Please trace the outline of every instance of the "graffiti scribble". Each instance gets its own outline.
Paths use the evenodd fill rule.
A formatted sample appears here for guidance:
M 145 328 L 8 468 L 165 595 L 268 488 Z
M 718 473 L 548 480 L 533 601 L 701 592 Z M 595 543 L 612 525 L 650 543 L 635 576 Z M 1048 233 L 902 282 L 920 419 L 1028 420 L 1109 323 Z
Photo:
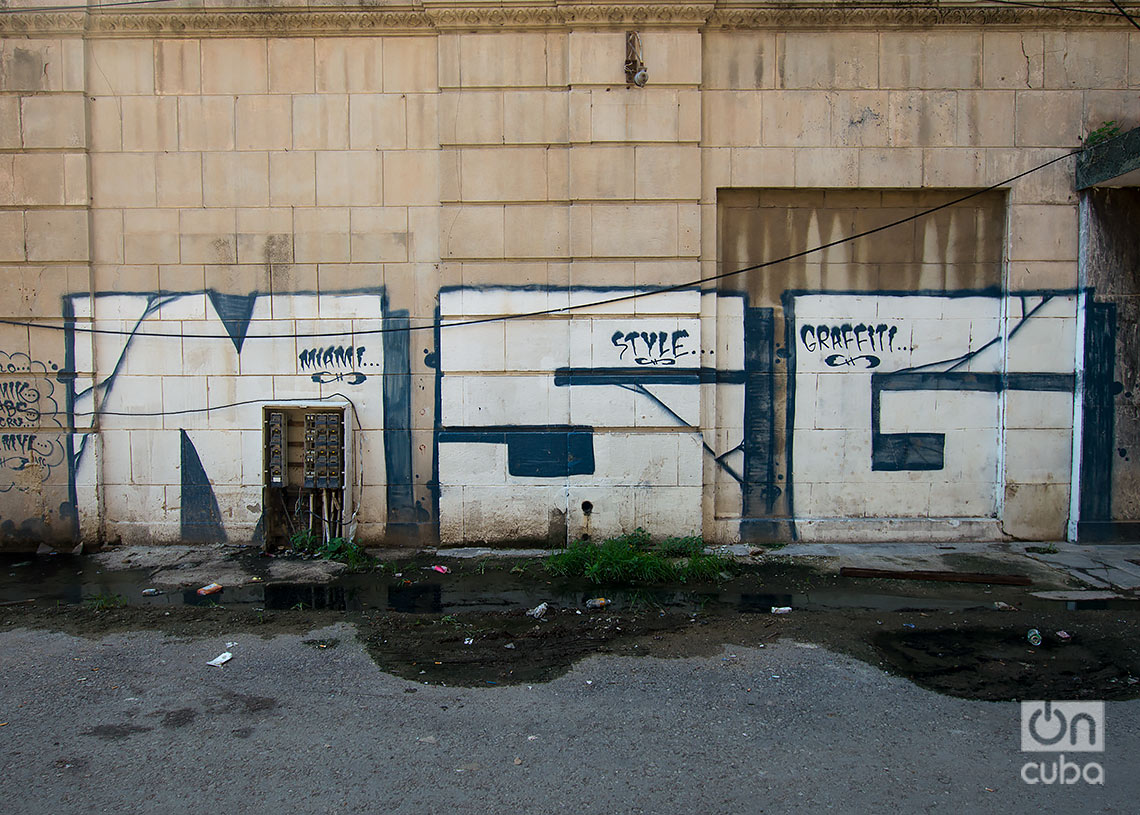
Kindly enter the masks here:
M 60 438 L 29 431 L 45 427 L 64 427 L 58 415 L 59 407 L 54 397 L 56 364 L 33 359 L 23 352 L 11 353 L 0 351 L 0 429 L 18 431 L 0 434 L 0 468 L 7 476 L 0 476 L 0 493 L 10 491 L 16 484 L 15 474 L 39 468 L 41 478 L 45 480 L 52 469 L 63 463 L 65 456 L 64 446 Z
M 881 358 L 872 354 L 867 354 L 852 356 L 837 354 L 828 355 L 823 362 L 830 367 L 861 367 L 867 369 L 877 368 L 881 363 Z M 856 365 L 861 361 L 866 364 L 860 366 Z
M 623 359 L 627 351 L 631 352 L 635 365 L 675 365 L 680 357 L 695 354 L 693 350 L 683 350 L 683 340 L 689 336 L 689 331 L 682 329 L 671 332 L 616 331 L 610 339 L 615 347 L 620 348 L 619 359 Z
M 366 374 L 356 371 L 351 371 L 346 373 L 338 372 L 319 371 L 311 375 L 311 380 L 316 383 L 323 384 L 327 384 L 333 382 L 344 382 L 350 385 L 357 385 L 363 383 L 367 378 Z

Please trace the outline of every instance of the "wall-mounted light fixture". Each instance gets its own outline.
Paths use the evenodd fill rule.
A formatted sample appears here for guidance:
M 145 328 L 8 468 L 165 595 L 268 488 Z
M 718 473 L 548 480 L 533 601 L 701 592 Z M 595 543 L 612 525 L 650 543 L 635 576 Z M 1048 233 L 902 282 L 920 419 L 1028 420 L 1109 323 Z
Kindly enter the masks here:
M 648 81 L 648 71 L 644 64 L 642 42 L 639 34 L 634 31 L 626 31 L 626 47 L 625 70 L 627 84 L 632 84 L 638 87 L 644 87 Z

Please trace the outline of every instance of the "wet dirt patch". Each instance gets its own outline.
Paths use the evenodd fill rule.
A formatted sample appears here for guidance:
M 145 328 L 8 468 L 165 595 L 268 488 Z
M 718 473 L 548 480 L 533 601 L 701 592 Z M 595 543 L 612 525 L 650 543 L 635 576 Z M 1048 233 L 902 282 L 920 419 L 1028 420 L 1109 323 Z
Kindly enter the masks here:
M 428 616 L 386 615 L 370 618 L 358 631 L 369 654 L 382 670 L 405 678 L 426 683 L 471 686 L 545 681 L 565 673 L 578 660 L 593 653 L 650 653 L 650 643 L 663 641 L 664 634 L 689 625 L 689 616 L 659 613 L 581 614 L 572 609 L 552 610 L 538 622 L 521 611 L 458 615 Z
M 953 696 L 996 701 L 1020 699 L 1120 699 L 1136 697 L 1140 666 L 1113 642 L 1099 639 L 1064 642 L 1050 636 L 1039 646 L 1032 646 L 1020 630 L 969 627 L 924 631 L 882 632 L 873 638 L 873 647 L 893 671 L 906 676 L 920 686 Z
M 1028 588 L 873 579 L 852 580 L 798 563 L 773 563 L 753 567 L 719 584 L 607 588 L 551 578 L 538 563 L 513 561 L 448 561 L 452 571 L 442 575 L 431 568 L 438 556 L 387 565 L 382 571 L 338 577 L 332 584 L 258 583 L 247 596 L 229 592 L 209 597 L 210 607 L 186 604 L 197 598 L 193 591 L 142 599 L 149 603 L 101 610 L 79 603 L 38 602 L 0 608 L 0 631 L 7 627 L 43 628 L 94 638 L 116 632 L 156 630 L 176 638 L 235 638 L 238 634 L 322 636 L 315 632 L 338 623 L 352 624 L 366 651 L 382 670 L 416 682 L 444 685 L 491 686 L 545 681 L 565 673 L 577 661 L 593 654 L 668 657 L 716 655 L 726 646 L 758 647 L 780 638 L 825 646 L 942 693 L 977 699 L 1058 698 L 1120 699 L 1140 697 L 1140 654 L 1130 632 L 1140 609 L 1135 601 L 1066 602 L 1033 597 L 1041 583 Z M 276 708 L 274 698 L 231 695 L 214 698 L 199 715 L 265 715 Z M 1046 646 L 1029 655 L 1025 633 L 1034 627 L 1046 634 Z M 336 647 L 340 639 L 303 639 L 304 646 L 320 650 Z M 600 611 L 587 610 L 585 600 L 601 595 L 613 601 Z M 544 601 L 549 609 L 539 620 L 525 613 Z M 1073 634 L 1066 644 L 1051 640 L 1058 628 Z M 772 615 L 771 607 L 791 606 L 790 615 Z M 127 738 L 109 729 L 105 738 Z

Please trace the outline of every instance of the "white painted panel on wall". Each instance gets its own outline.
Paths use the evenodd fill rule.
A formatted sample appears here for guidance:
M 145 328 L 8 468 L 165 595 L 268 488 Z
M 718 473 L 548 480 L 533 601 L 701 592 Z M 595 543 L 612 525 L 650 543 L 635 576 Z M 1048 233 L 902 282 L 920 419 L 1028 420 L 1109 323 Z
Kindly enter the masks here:
M 527 501 L 541 521 L 530 533 L 551 530 L 547 512 L 562 513 L 557 535 L 618 534 L 640 524 L 660 535 L 699 527 L 705 453 L 700 429 L 702 364 L 701 295 L 696 291 L 662 293 L 557 315 L 508 317 L 507 321 L 440 329 L 440 432 L 438 438 L 441 536 L 446 540 L 506 540 L 520 528 L 517 521 L 472 504 L 501 494 L 487 491 L 497 484 L 508 489 L 509 501 Z M 587 303 L 628 295 L 632 289 L 543 290 L 492 288 L 445 290 L 440 296 L 441 314 L 457 322 L 489 315 L 521 315 L 566 302 Z M 583 515 L 582 504 L 597 505 L 597 517 Z M 738 316 L 735 323 L 737 348 L 742 327 Z M 664 490 L 660 499 L 642 493 Z M 740 442 L 740 428 L 728 449 Z
M 159 489 L 142 491 L 121 506 L 124 516 L 107 507 L 108 532 L 114 535 L 119 524 L 128 538 L 140 529 L 143 537 L 177 539 L 180 508 L 170 497 L 184 487 L 183 457 L 196 456 L 218 503 L 219 514 L 228 535 L 248 540 L 261 512 L 261 404 L 290 399 L 318 400 L 338 395 L 352 400 L 360 429 L 377 438 L 359 464 L 375 483 L 384 483 L 384 336 L 359 333 L 384 327 L 384 303 L 382 293 L 298 293 L 229 295 L 213 291 L 164 295 L 117 295 L 75 296 L 70 299 L 76 314 L 94 314 L 93 327 L 123 329 L 127 334 L 97 334 L 93 339 L 101 377 L 94 388 L 76 386 L 75 413 L 99 412 L 102 431 L 101 476 L 106 486 L 158 485 Z M 170 320 L 181 297 L 192 304 L 206 298 L 206 319 Z M 95 447 L 89 444 L 76 455 L 78 472 L 88 471 Z M 89 342 L 84 335 L 74 342 L 77 349 Z
M 1040 394 L 1048 403 L 1072 401 L 1074 307 L 1072 297 L 1003 298 L 968 294 L 962 296 L 806 294 L 793 298 L 795 356 L 792 482 L 796 514 L 802 518 L 993 517 L 999 512 L 1002 404 L 1007 393 Z M 1010 303 L 1018 316 L 1005 322 L 1002 313 Z M 1001 353 L 1008 351 L 1008 376 Z

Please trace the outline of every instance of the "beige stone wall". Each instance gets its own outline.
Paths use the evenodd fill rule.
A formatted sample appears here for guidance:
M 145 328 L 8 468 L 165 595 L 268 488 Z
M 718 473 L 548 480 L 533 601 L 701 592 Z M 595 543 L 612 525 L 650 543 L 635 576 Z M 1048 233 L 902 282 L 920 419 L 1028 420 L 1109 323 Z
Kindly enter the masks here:
M 0 388 L 4 388 L 0 469 L 0 515 L 8 541 L 71 540 L 76 519 L 67 462 L 70 453 L 83 438 L 91 417 L 67 418 L 66 383 L 56 375 L 70 366 L 63 326 L 62 298 L 69 293 L 90 288 L 88 140 L 84 75 L 85 55 L 81 39 L 46 37 L 23 39 L 0 39 L 0 273 L 4 281 L 0 318 L 18 324 L 0 324 Z M 75 485 L 84 498 L 84 511 L 95 517 L 98 505 L 92 482 Z M 89 366 L 77 372 L 77 386 L 90 385 Z
M 772 257 L 776 245 L 725 231 L 724 208 L 732 190 L 850 191 L 854 216 L 837 231 L 805 230 L 807 244 L 864 223 L 857 191 L 870 191 L 884 213 L 892 191 L 979 189 L 1062 155 L 1104 121 L 1139 124 L 1140 37 L 1126 26 L 1001 9 L 994 25 L 933 19 L 920 7 L 862 23 L 838 11 L 812 21 L 744 7 L 662 5 L 649 12 L 556 4 L 506 16 L 432 3 L 342 16 L 334 7 L 294 15 L 92 14 L 84 36 L 66 14 L 37 20 L 42 37 L 0 19 L 0 260 L 10 284 L 3 317 L 58 326 L 68 316 L 75 332 L 0 325 L 4 354 L 26 356 L 41 381 L 56 367 L 76 372 L 76 382 L 52 381 L 56 399 L 19 428 L 50 447 L 5 465 L 0 515 L 35 533 L 44 519 L 66 535 L 172 540 L 185 532 L 181 468 L 144 466 L 149 457 L 177 459 L 179 432 L 190 436 L 215 487 L 220 520 L 232 540 L 253 536 L 261 513 L 260 418 L 212 410 L 187 418 L 128 415 L 244 401 L 324 398 L 351 387 L 362 407 L 358 518 L 362 540 L 390 540 L 395 526 L 429 540 L 545 538 L 646 527 L 659 534 L 700 532 L 720 542 L 738 538 L 744 490 L 718 461 L 742 441 L 744 388 L 702 379 L 691 396 L 674 384 L 604 416 L 585 406 L 628 398 L 611 389 L 557 385 L 556 369 L 607 365 L 612 330 L 689 331 L 699 369 L 730 371 L 742 366 L 744 303 L 735 295 L 628 301 L 468 340 L 490 346 L 501 361 L 445 353 L 446 336 L 413 329 L 405 349 L 381 331 L 393 317 L 430 329 L 439 309 L 450 320 L 503 316 L 683 283 Z M 589 426 L 632 444 L 677 451 L 672 460 L 525 484 L 478 477 L 490 444 L 475 443 L 451 466 L 437 429 L 481 423 L 503 403 L 532 426 Z M 1077 200 L 1068 159 L 1001 188 L 1001 218 L 974 224 L 997 254 L 997 281 L 1008 292 L 1071 291 L 1077 286 Z M 1032 399 L 1002 400 L 1000 497 L 991 531 L 938 532 L 1044 538 L 1062 536 L 1069 511 L 1071 424 L 1041 418 Z M 301 352 L 331 345 L 368 347 L 358 385 L 313 380 Z M 625 84 L 625 30 L 640 30 L 650 81 L 644 89 Z M 836 263 L 819 290 L 867 289 L 848 256 Z M 780 299 L 780 276 L 761 271 L 733 291 Z M 1032 372 L 1043 345 L 1008 345 L 1007 368 Z M 1056 315 L 1058 332 L 1039 343 L 1072 342 L 1076 314 Z M 407 382 L 408 419 L 395 422 L 390 399 Z M 541 352 L 552 336 L 567 336 L 564 353 Z M 873 523 L 867 535 L 913 534 Z M 534 356 L 510 358 L 518 344 L 534 346 Z M 410 472 L 389 447 L 407 446 Z M 928 290 L 921 275 L 898 284 Z M 100 434 L 86 433 L 97 410 Z M 149 335 L 193 335 L 177 342 Z

